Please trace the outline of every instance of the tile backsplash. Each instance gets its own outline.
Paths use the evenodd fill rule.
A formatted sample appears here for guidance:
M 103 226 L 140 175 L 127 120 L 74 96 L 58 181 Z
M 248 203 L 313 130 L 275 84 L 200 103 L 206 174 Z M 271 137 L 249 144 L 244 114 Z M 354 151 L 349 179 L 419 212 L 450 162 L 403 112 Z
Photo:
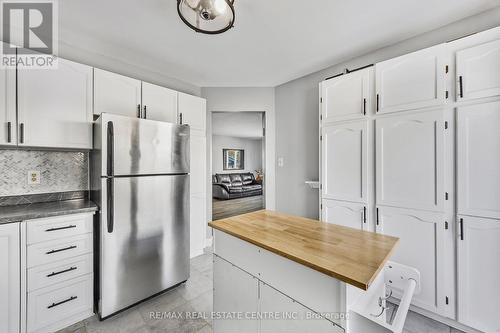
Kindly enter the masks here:
M 88 161 L 88 152 L 66 152 L 46 151 L 24 150 L 0 150 L 0 196 L 7 196 L 46 193 L 87 190 L 89 186 Z M 40 184 L 32 185 L 28 184 L 28 175 L 30 171 L 40 171 Z

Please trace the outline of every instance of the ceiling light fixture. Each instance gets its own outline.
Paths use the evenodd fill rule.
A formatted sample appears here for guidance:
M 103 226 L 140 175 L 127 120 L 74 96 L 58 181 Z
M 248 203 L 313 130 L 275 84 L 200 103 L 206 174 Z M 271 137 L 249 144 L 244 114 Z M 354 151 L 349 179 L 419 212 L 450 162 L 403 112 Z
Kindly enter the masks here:
M 197 32 L 208 34 L 219 34 L 224 32 L 233 27 L 235 19 L 234 0 L 177 0 L 177 8 L 179 16 L 186 25 Z

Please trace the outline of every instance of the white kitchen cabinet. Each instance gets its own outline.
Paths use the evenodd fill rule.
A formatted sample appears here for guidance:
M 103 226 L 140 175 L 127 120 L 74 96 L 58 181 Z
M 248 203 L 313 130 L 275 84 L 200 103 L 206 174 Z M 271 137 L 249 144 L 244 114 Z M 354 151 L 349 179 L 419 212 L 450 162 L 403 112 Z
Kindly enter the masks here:
M 16 107 L 16 74 L 15 69 L 0 68 L 0 145 L 17 145 Z
M 464 324 L 485 332 L 500 332 L 500 318 L 498 310 L 500 309 L 500 290 L 498 286 L 498 279 L 500 275 L 500 220 L 463 216 L 459 216 L 459 238 L 457 242 L 458 260 L 458 320 Z
M 479 104 L 458 108 L 457 114 L 457 210 L 459 214 L 496 218 L 500 218 L 500 150 L 499 146 L 500 138 L 500 102 Z
M 21 247 L 20 238 L 20 223 L 11 223 L 9 224 L 0 225 L 0 317 L 0 332 L 11 332 L 15 333 L 20 331 L 21 287 L 21 258 L 20 251 Z
M 177 91 L 145 82 L 142 82 L 142 112 L 143 118 L 160 121 L 175 123 L 177 122 Z
M 373 66 L 347 74 L 342 75 L 322 82 L 321 86 L 322 106 L 322 119 L 324 123 L 341 120 L 362 118 L 366 115 L 371 114 L 371 108 L 372 102 L 371 98 L 372 94 Z
M 192 258 L 203 254 L 203 251 L 205 246 L 206 230 L 208 221 L 206 211 L 207 211 L 206 202 L 206 194 L 191 194 L 190 197 L 190 257 Z
M 194 132 L 199 133 L 205 135 L 206 131 L 206 100 L 202 98 L 196 96 L 190 95 L 183 93 L 178 93 L 178 101 L 179 123 L 182 124 L 186 124 L 190 126 L 192 133 Z
M 141 113 L 141 81 L 136 79 L 95 68 L 94 69 L 94 114 L 99 115 L 104 112 L 122 115 L 132 117 L 139 117 Z
M 279 314 L 283 317 L 278 316 L 274 318 L 265 319 L 261 320 L 261 333 L 340 333 L 345 331 L 342 328 L 325 319 L 321 319 L 319 315 L 271 287 L 263 283 L 260 283 L 260 313 L 272 313 Z M 295 316 L 289 318 L 285 316 Z
M 205 243 L 207 223 L 208 223 L 206 201 L 207 196 L 206 179 L 206 136 L 193 134 L 193 130 L 190 139 L 190 199 L 191 197 L 190 211 L 191 255 L 191 257 L 203 254 Z
M 448 263 L 452 261 L 453 243 L 449 242 L 445 232 L 452 232 L 450 222 L 445 220 L 444 214 L 397 208 L 377 206 L 376 232 L 400 238 L 399 244 L 391 258 L 392 261 L 416 268 L 421 274 L 421 292 L 414 295 L 412 304 L 427 310 L 445 315 L 450 311 L 449 307 L 453 305 L 453 290 L 445 278 L 450 273 L 445 270 L 453 269 Z M 400 297 L 400 293 L 394 292 L 395 297 Z M 449 304 L 445 304 L 447 296 Z
M 500 40 L 496 40 L 488 43 L 483 44 L 462 50 L 456 53 L 456 82 L 457 100 L 469 100 L 473 99 L 500 95 Z
M 222 314 L 235 314 L 240 313 L 244 316 L 259 311 L 259 281 L 254 277 L 226 261 L 214 255 L 214 270 L 213 274 L 214 288 L 214 312 Z M 213 322 L 214 326 L 214 332 L 221 333 L 232 333 L 236 332 L 243 333 L 253 333 L 258 332 L 259 326 L 259 320 L 255 320 L 242 318 L 220 318 L 215 317 Z
M 363 121 L 350 122 L 331 125 L 326 125 L 322 130 L 322 198 L 359 202 L 368 202 L 369 167 L 368 168 L 369 152 L 369 141 L 368 121 L 362 120 Z
M 445 123 L 443 111 L 408 113 L 387 117 L 381 117 L 375 120 L 376 136 L 376 204 L 381 205 L 439 211 L 443 211 L 444 203 L 447 196 L 444 189 L 445 155 L 444 147 L 445 129 Z
M 407 110 L 439 106 L 445 104 L 445 91 L 446 65 L 444 60 L 445 56 L 445 43 L 375 64 L 376 104 L 377 113 L 381 114 L 386 113 Z
M 322 221 L 330 223 L 353 228 L 363 230 L 369 230 L 370 220 L 370 215 L 369 208 L 366 204 L 332 200 L 322 200 Z
M 18 69 L 18 100 L 19 146 L 61 148 L 92 149 L 92 67 L 65 60 L 59 59 L 57 69 Z

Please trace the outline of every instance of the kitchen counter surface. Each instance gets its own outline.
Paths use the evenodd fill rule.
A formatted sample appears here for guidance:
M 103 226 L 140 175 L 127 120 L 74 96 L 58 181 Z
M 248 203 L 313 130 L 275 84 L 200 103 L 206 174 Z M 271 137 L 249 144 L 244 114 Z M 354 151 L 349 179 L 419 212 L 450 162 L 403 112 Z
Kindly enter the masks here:
M 213 228 L 219 230 L 301 264 L 362 289 L 367 290 L 392 254 L 399 240 L 397 238 L 321 222 L 315 220 L 293 216 L 266 210 L 254 212 L 216 221 L 208 223 Z
M 0 224 L 15 222 L 26 220 L 42 218 L 54 216 L 97 211 L 98 209 L 97 205 L 88 199 L 75 199 L 73 200 L 69 200 L 37 203 L 17 205 L 5 206 L 0 207 Z

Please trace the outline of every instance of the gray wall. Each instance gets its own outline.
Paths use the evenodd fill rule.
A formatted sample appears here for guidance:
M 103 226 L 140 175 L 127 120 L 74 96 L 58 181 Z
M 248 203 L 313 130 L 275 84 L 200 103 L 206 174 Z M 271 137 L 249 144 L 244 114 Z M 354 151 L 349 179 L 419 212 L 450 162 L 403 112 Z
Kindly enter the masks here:
M 312 218 L 318 218 L 319 194 L 317 190 L 312 190 L 304 184 L 304 180 L 317 180 L 319 176 L 319 132 L 318 117 L 319 100 L 318 83 L 328 77 L 342 72 L 344 68 L 355 68 L 381 61 L 487 29 L 500 25 L 500 8 L 498 8 L 457 22 L 444 27 L 418 36 L 405 41 L 350 60 L 341 63 L 323 70 L 281 85 L 275 88 L 276 128 L 276 158 L 284 157 L 284 166 L 276 168 L 276 209 L 280 211 Z
M 65 152 L 43 151 L 21 150 L 0 150 L 0 196 L 8 196 L 84 190 L 88 190 L 88 152 Z M 28 185 L 28 172 L 37 170 L 41 172 L 41 184 L 37 185 Z
M 226 136 L 212 135 L 212 173 L 231 173 L 250 172 L 255 174 L 255 170 L 262 170 L 262 139 L 252 139 Z M 223 149 L 244 149 L 244 170 L 233 171 L 223 170 Z

